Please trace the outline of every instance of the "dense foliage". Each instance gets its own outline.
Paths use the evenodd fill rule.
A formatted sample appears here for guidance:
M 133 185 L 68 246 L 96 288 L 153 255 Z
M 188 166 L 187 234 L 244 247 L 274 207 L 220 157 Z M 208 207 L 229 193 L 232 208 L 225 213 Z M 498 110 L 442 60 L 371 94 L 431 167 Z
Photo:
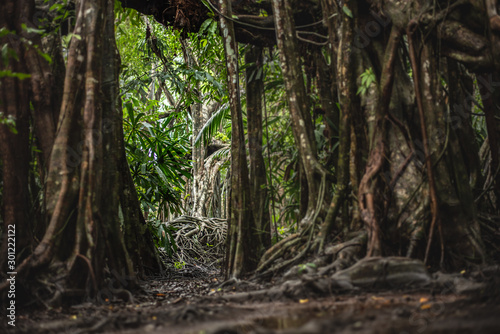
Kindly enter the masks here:
M 117 14 L 117 41 L 122 61 L 121 81 L 124 116 L 124 128 L 128 160 L 143 208 L 151 219 L 163 219 L 190 212 L 189 205 L 191 169 L 191 144 L 208 146 L 214 143 L 223 149 L 215 152 L 215 157 L 227 162 L 229 151 L 225 148 L 231 137 L 231 121 L 228 112 L 224 62 L 216 20 L 209 18 L 201 25 L 199 32 L 190 34 L 184 41 L 179 31 L 164 27 L 132 10 L 120 8 Z M 280 65 L 275 51 L 270 50 L 265 54 L 263 68 L 255 72 L 250 79 L 264 79 L 266 95 L 265 135 L 263 140 L 264 158 L 270 171 L 268 175 L 269 202 L 278 233 L 273 239 L 279 240 L 282 234 L 296 230 L 299 217 L 299 190 L 298 153 L 293 141 L 290 120 L 287 113 L 284 88 Z M 221 105 L 206 120 L 193 142 L 191 107 L 196 102 L 207 104 L 214 100 Z M 337 146 L 327 147 L 324 134 L 323 115 L 316 115 L 316 138 L 325 160 Z M 220 171 L 224 181 L 229 165 L 224 163 Z M 245 69 L 252 64 L 241 62 L 242 81 Z M 243 55 L 249 46 L 241 45 L 239 52 Z M 224 189 L 220 186 L 219 193 L 211 196 L 225 196 Z M 312 103 L 318 103 L 318 95 L 311 94 Z M 242 106 L 246 105 L 245 94 L 242 94 Z M 185 60 L 186 52 L 191 59 Z

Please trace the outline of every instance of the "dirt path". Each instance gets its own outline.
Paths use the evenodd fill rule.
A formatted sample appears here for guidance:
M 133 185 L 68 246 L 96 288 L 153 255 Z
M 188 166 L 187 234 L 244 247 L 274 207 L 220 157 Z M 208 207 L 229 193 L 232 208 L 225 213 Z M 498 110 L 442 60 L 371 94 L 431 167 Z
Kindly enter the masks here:
M 353 293 L 319 295 L 312 292 L 302 296 L 273 295 L 267 286 L 242 282 L 220 288 L 220 279 L 212 274 L 199 277 L 156 278 L 143 283 L 144 293 L 134 295 L 134 302 L 125 302 L 119 299 L 120 295 L 104 300 L 103 306 L 86 303 L 67 308 L 58 308 L 40 311 L 21 311 L 16 328 L 8 333 L 111 333 L 218 334 L 249 333 L 259 334 L 282 333 L 292 334 L 361 333 L 500 333 L 500 298 L 485 291 L 468 294 L 458 294 L 451 291 L 414 290 L 410 291 L 374 291 L 360 290 Z
M 262 303 L 212 303 L 193 305 L 178 309 L 185 316 L 178 320 L 165 319 L 147 325 L 142 329 L 125 331 L 125 333 L 142 333 L 146 331 L 153 333 L 215 333 L 219 334 L 230 333 L 299 333 L 303 334 L 316 333 L 465 333 L 500 333 L 500 306 L 481 303 L 471 303 L 464 298 L 457 299 L 452 296 L 433 298 L 426 294 L 401 295 L 392 293 L 368 294 L 359 296 L 333 296 L 304 301 L 282 301 Z M 164 312 L 156 314 L 156 319 L 161 319 Z

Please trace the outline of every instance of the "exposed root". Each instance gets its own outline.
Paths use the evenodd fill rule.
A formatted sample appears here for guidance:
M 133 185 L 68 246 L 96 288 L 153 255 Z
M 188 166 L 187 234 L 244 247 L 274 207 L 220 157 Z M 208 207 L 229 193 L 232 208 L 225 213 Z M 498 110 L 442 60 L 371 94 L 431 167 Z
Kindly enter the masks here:
M 312 238 L 314 234 L 315 230 L 315 224 L 309 225 L 309 227 L 303 230 L 301 234 L 296 239 L 292 239 L 293 242 L 282 244 L 289 247 L 283 247 L 278 249 L 277 253 L 281 253 L 277 256 L 272 256 L 273 260 L 276 259 L 287 250 L 294 245 L 304 240 L 309 232 L 307 242 L 301 251 L 297 255 L 290 259 L 284 261 L 275 265 L 264 271 L 263 271 L 266 267 L 262 265 L 259 265 L 260 270 L 256 270 L 258 277 L 265 277 L 277 272 L 293 264 L 294 264 L 307 255 L 308 252 L 311 248 L 312 242 Z M 265 262 L 266 266 L 274 262 L 269 260 Z
M 220 262 L 224 255 L 226 232 L 227 234 L 227 223 L 225 219 L 215 218 L 201 218 L 186 216 L 181 216 L 173 220 L 165 223 L 168 227 L 172 227 L 177 230 L 173 233 L 173 237 L 177 246 L 178 250 L 171 258 L 166 255 L 162 257 L 164 262 L 172 267 L 177 263 L 177 266 L 183 266 L 187 265 L 207 267 L 209 269 L 215 269 L 220 266 Z
M 315 247 L 317 244 L 318 252 L 321 254 L 324 250 L 326 240 L 328 236 L 332 230 L 336 219 L 338 215 L 345 198 L 346 189 L 343 186 L 342 189 L 338 189 L 337 192 L 332 200 L 331 204 L 329 208 L 323 224 L 322 228 L 318 237 L 315 241 Z
M 269 249 L 263 256 L 256 270 L 260 277 L 267 276 L 295 263 L 307 255 L 308 251 L 313 247 L 310 246 L 316 247 L 317 243 L 313 241 L 313 235 L 315 234 L 316 224 L 321 208 L 326 190 L 326 184 L 327 172 L 321 169 L 318 169 L 321 174 L 322 178 L 319 190 L 319 196 L 315 210 L 309 210 L 303 221 L 308 221 L 304 225 L 305 227 L 300 234 L 294 234 L 281 241 Z M 266 270 L 269 266 L 279 258 L 286 253 L 287 250 L 304 241 L 307 236 L 307 242 L 305 246 L 297 255 L 290 259 L 275 265 Z M 313 216 L 310 219 L 309 216 Z
M 331 174 L 323 167 L 317 161 L 314 165 L 316 170 L 321 176 L 321 181 L 318 192 L 318 197 L 316 201 L 316 207 L 313 209 L 309 202 L 307 211 L 304 217 L 300 222 L 299 226 L 303 227 L 306 229 L 315 224 L 322 207 L 326 190 L 326 177 L 331 178 Z
M 327 275 L 333 272 L 336 272 L 351 266 L 355 264 L 362 256 L 363 252 L 366 248 L 367 240 L 367 232 L 361 232 L 361 233 L 349 241 L 331 246 L 326 249 L 324 253 L 333 255 L 333 261 L 331 264 L 324 267 L 319 270 L 318 273 L 320 276 Z
M 269 249 L 263 256 L 255 272 L 260 272 L 285 253 L 285 251 L 293 247 L 302 241 L 299 233 L 290 235 L 289 237 L 282 240 Z

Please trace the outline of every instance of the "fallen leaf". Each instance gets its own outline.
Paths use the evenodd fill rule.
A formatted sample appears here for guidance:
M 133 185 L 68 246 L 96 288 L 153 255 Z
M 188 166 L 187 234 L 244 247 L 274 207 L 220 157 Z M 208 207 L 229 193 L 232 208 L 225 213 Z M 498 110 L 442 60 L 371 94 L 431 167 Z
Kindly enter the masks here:
M 310 301 L 307 299 L 301 299 L 300 298 L 299 303 L 304 304 L 304 303 L 308 303 Z
M 430 309 L 432 305 L 429 303 L 427 303 L 420 306 L 421 310 L 425 310 Z
M 425 297 L 421 297 L 420 299 L 420 303 L 424 303 L 429 301 L 429 299 Z
M 383 297 L 372 296 L 371 298 L 374 300 L 381 301 L 386 299 Z

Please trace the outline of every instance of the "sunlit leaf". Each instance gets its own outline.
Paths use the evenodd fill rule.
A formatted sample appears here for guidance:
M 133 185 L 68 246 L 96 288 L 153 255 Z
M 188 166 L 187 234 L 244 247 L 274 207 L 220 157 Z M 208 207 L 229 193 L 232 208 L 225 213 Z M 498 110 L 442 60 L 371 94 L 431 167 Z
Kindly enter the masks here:
M 347 7 L 348 6 L 344 4 L 342 8 L 344 13 L 348 16 L 348 17 L 353 18 L 353 16 L 352 11 Z

